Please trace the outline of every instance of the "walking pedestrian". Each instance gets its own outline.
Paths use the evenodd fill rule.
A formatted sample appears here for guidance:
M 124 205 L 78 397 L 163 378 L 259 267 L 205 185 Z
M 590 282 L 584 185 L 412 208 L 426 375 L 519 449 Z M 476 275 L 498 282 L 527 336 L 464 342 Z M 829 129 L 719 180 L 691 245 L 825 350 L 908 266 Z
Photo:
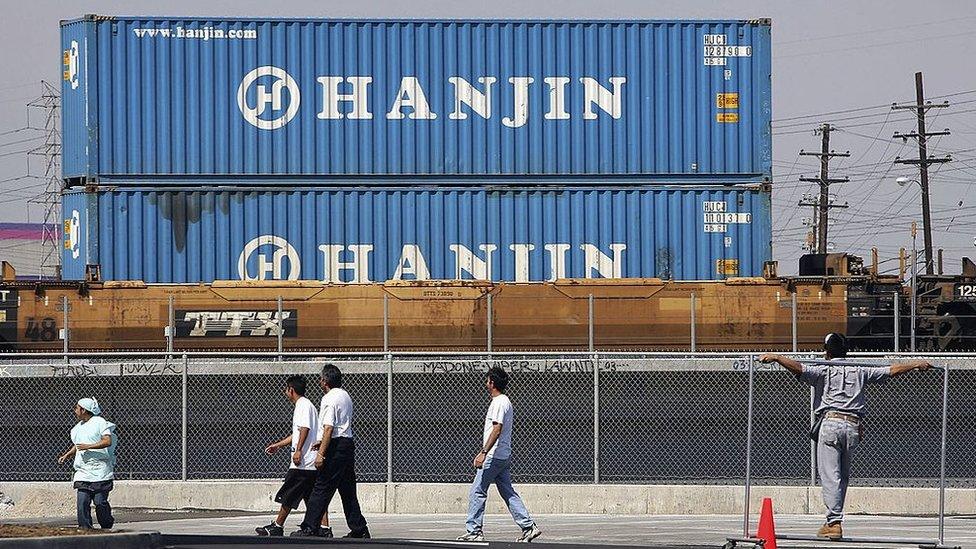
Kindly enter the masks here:
M 72 409 L 78 421 L 72 428 L 69 434 L 73 445 L 57 459 L 60 465 L 73 456 L 73 465 L 75 472 L 73 478 L 73 486 L 77 491 L 77 518 L 79 529 L 93 529 L 91 506 L 94 502 L 97 521 L 102 529 L 112 529 L 114 520 L 108 498 L 113 486 L 117 437 L 115 433 L 116 426 L 102 418 L 100 404 L 93 398 L 81 398 Z
M 354 412 L 351 397 L 342 387 L 342 373 L 334 364 L 325 364 L 320 376 L 320 385 L 324 393 L 321 401 L 319 422 L 321 432 L 314 463 L 317 470 L 315 485 L 306 507 L 306 512 L 300 529 L 290 534 L 295 537 L 322 536 L 319 524 L 335 493 L 339 492 L 346 521 L 350 531 L 345 538 L 370 538 L 367 522 L 362 514 L 357 495 L 355 467 L 355 447 L 353 423 Z
M 488 490 L 491 484 L 495 484 L 516 523 L 523 530 L 515 542 L 530 542 L 540 535 L 541 531 L 530 517 L 524 503 L 512 485 L 511 472 L 512 439 L 514 412 L 511 402 L 505 392 L 509 379 L 508 374 L 501 367 L 492 367 L 487 372 L 485 386 L 491 398 L 484 424 L 482 446 L 472 461 L 476 472 L 469 494 L 469 505 L 466 526 L 467 532 L 456 539 L 460 541 L 484 541 L 483 522 Z
M 787 357 L 767 353 L 758 359 L 764 363 L 776 362 L 797 376 L 799 380 L 814 387 L 815 422 L 809 436 L 817 442 L 817 465 L 822 487 L 822 496 L 826 509 L 826 522 L 818 531 L 817 536 L 836 540 L 843 537 L 842 522 L 844 517 L 843 510 L 850 477 L 850 466 L 853 453 L 864 436 L 864 419 L 867 413 L 865 393 L 865 385 L 880 383 L 915 369 L 926 370 L 932 366 L 926 361 L 920 360 L 875 367 L 858 367 L 844 364 L 848 349 L 846 338 L 837 332 L 826 335 L 824 346 L 825 358 L 831 363 L 824 365 L 808 365 Z
M 270 455 L 287 446 L 291 449 L 288 471 L 281 487 L 275 497 L 275 502 L 281 503 L 276 519 L 270 524 L 256 528 L 256 533 L 261 536 L 282 536 L 284 523 L 291 511 L 297 509 L 299 502 L 305 502 L 306 508 L 317 476 L 314 462 L 316 455 L 314 444 L 319 432 L 317 411 L 312 403 L 305 397 L 307 385 L 306 380 L 303 376 L 295 375 L 285 379 L 284 395 L 294 406 L 291 435 L 267 446 L 264 451 Z M 326 511 L 323 515 L 319 531 L 322 537 L 333 537 Z

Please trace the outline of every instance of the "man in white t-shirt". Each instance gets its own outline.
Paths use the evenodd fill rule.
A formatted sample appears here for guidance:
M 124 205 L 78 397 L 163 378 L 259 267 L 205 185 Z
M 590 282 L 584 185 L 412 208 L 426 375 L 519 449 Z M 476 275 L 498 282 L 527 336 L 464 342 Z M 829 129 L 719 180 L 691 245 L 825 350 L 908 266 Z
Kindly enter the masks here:
M 469 495 L 469 507 L 466 525 L 467 533 L 456 538 L 461 541 L 483 541 L 483 521 L 488 489 L 494 483 L 505 502 L 513 518 L 522 531 L 516 542 L 530 542 L 542 533 L 530 516 L 522 500 L 512 486 L 511 473 L 512 436 L 514 411 L 510 400 L 504 393 L 509 381 L 508 375 L 501 367 L 494 367 L 488 370 L 485 383 L 486 388 L 491 396 L 491 400 L 484 424 L 482 447 L 473 460 L 473 465 L 477 470 Z
M 296 375 L 286 378 L 284 394 L 295 407 L 293 412 L 292 433 L 288 436 L 267 446 L 264 451 L 270 455 L 287 446 L 291 448 L 289 470 L 275 499 L 281 506 L 275 521 L 270 524 L 255 529 L 257 534 L 263 536 L 282 536 L 284 523 L 291 511 L 297 508 L 299 503 L 304 501 L 307 507 L 317 474 L 314 463 L 316 455 L 314 445 L 319 429 L 317 412 L 314 406 L 305 396 L 307 384 L 304 377 Z M 324 513 L 318 534 L 323 537 L 333 537 L 328 520 L 328 514 Z
M 306 505 L 306 513 L 300 529 L 292 533 L 293 537 L 318 536 L 316 525 L 327 509 L 335 492 L 339 492 L 346 521 L 350 531 L 344 538 L 370 538 L 367 522 L 362 514 L 357 495 L 357 484 L 355 472 L 355 447 L 353 425 L 353 403 L 349 394 L 342 387 L 342 373 L 334 364 L 325 364 L 319 379 L 324 395 L 321 400 L 319 423 L 320 431 L 314 463 L 318 471 L 313 491 Z
M 79 421 L 70 431 L 72 446 L 58 458 L 59 463 L 64 463 L 73 456 L 74 476 L 74 487 L 77 491 L 77 518 L 80 529 L 93 529 L 91 506 L 94 503 L 97 520 L 102 529 L 112 529 L 114 520 L 108 498 L 114 484 L 115 451 L 117 444 L 116 426 L 102 417 L 99 403 L 93 398 L 81 398 L 74 407 L 74 414 Z

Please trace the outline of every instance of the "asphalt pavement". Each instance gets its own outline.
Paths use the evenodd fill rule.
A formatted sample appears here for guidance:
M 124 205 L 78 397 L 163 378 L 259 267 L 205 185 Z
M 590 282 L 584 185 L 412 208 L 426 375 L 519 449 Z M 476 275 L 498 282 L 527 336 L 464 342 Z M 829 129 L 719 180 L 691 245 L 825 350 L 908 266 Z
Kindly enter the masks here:
M 542 515 L 534 518 L 544 532 L 537 542 L 588 545 L 694 546 L 720 547 L 728 536 L 741 536 L 743 525 L 741 516 L 668 516 Z M 205 515 L 162 513 L 135 513 L 121 518 L 116 527 L 132 531 L 156 531 L 166 534 L 252 535 L 255 527 L 271 522 L 273 515 L 209 514 Z M 464 532 L 464 515 L 393 515 L 367 516 L 374 539 L 436 540 L 449 541 Z M 845 522 L 845 535 L 867 537 L 937 539 L 938 519 L 933 517 L 866 516 L 849 516 Z M 960 516 L 946 518 L 945 540 L 965 548 L 976 549 L 976 516 Z M 512 542 L 520 531 L 507 515 L 486 516 L 485 532 L 488 542 Z M 814 534 L 822 519 L 816 516 L 787 515 L 775 517 L 777 533 Z M 341 515 L 335 513 L 332 518 L 333 529 L 339 537 L 347 532 Z M 777 547 L 812 547 L 826 544 L 781 541 Z M 301 517 L 294 514 L 286 523 L 286 533 L 296 529 Z M 843 544 L 829 542 L 828 547 L 840 549 Z

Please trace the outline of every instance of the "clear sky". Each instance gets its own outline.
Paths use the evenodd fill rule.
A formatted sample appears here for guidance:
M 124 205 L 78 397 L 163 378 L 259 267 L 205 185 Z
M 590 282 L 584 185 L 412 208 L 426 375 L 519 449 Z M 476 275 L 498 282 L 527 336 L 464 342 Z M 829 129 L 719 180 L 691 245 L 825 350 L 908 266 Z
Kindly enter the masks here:
M 799 176 L 817 176 L 817 158 L 797 156 L 800 149 L 819 150 L 820 139 L 812 130 L 823 122 L 832 122 L 840 129 L 832 136 L 833 149 L 852 152 L 849 159 L 834 161 L 832 175 L 850 175 L 851 182 L 834 186 L 839 202 L 849 202 L 848 210 L 836 210 L 830 239 L 837 251 L 846 250 L 868 256 L 871 245 L 879 247 L 882 258 L 895 257 L 900 246 L 910 247 L 909 222 L 921 218 L 917 185 L 896 186 L 897 176 L 918 177 L 916 168 L 891 164 L 896 155 L 907 159 L 918 154 L 914 144 L 890 139 L 893 132 L 915 129 L 912 111 L 891 112 L 887 105 L 895 101 L 914 101 L 914 72 L 924 71 L 926 95 L 950 101 L 951 108 L 933 110 L 928 130 L 950 129 L 953 135 L 933 140 L 934 154 L 954 153 L 954 162 L 932 170 L 934 243 L 946 250 L 948 272 L 958 272 L 961 255 L 976 256 L 975 192 L 970 191 L 976 180 L 976 65 L 973 55 L 976 2 L 964 0 L 920 3 L 901 0 L 873 1 L 652 1 L 646 0 L 537 2 L 522 0 L 494 0 L 490 2 L 361 0 L 356 2 L 268 1 L 247 0 L 142 2 L 35 0 L 5 3 L 0 27 L 0 139 L 0 222 L 43 221 L 42 208 L 28 205 L 28 198 L 44 189 L 44 180 L 20 177 L 28 173 L 28 156 L 23 151 L 43 144 L 43 135 L 29 130 L 14 132 L 27 125 L 27 103 L 40 94 L 40 79 L 59 85 L 61 65 L 58 22 L 84 14 L 284 17 L 513 18 L 773 18 L 774 208 L 774 255 L 785 274 L 793 272 L 806 231 L 801 222 L 813 210 L 795 205 L 805 192 L 814 192 L 816 185 L 797 182 Z M 31 261 L 36 252 L 0 247 L 0 259 Z M 42 175 L 44 171 L 40 156 L 30 161 L 30 174 Z M 42 110 L 33 111 L 30 125 L 43 125 Z

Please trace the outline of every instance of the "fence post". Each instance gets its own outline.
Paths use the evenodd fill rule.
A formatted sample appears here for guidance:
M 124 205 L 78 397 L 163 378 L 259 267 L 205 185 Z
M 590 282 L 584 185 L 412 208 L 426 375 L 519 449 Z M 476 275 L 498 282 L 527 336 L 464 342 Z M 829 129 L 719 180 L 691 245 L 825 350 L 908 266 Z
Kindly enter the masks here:
M 593 425 L 594 429 L 593 442 L 593 480 L 594 484 L 600 484 L 600 374 L 600 363 L 598 354 L 595 350 L 594 331 L 594 298 L 593 294 L 589 294 L 588 299 L 588 347 L 593 368 Z
M 917 283 L 916 276 L 918 257 L 917 251 L 913 251 L 913 258 L 911 286 L 910 320 L 910 351 L 914 353 L 916 350 L 916 318 L 917 296 Z
M 691 352 L 694 353 L 696 352 L 696 295 L 693 293 L 691 293 L 690 298 L 690 314 L 691 330 L 690 334 L 691 344 Z
M 792 352 L 798 353 L 798 303 L 795 289 L 791 296 L 791 314 L 792 336 Z M 811 486 L 815 486 L 816 482 L 816 443 L 811 440 L 809 447 L 809 461 L 810 465 L 809 478 L 809 482 Z M 809 419 L 811 428 L 815 420 L 814 409 L 814 390 L 812 386 L 809 391 Z
M 389 353 L 389 295 L 384 292 L 383 301 L 383 349 L 384 353 Z
M 386 458 L 387 462 L 387 483 L 393 483 L 393 359 L 392 355 L 389 351 L 389 295 L 384 293 L 383 326 L 383 345 L 387 366 L 387 454 Z
M 816 486 L 817 464 L 816 446 L 817 442 L 811 439 L 810 442 L 810 457 L 809 486 Z M 813 387 L 811 386 L 809 390 L 809 415 L 810 427 L 812 428 L 816 419 L 815 414 L 815 392 Z
M 183 357 L 182 382 L 182 392 L 181 403 L 182 415 L 181 424 L 182 428 L 181 437 L 181 480 L 187 481 L 187 434 L 188 430 L 187 411 L 188 360 L 188 355 L 184 352 Z
M 947 361 L 943 367 L 943 388 L 942 411 L 941 441 L 940 464 L 939 508 L 938 537 L 938 542 L 941 547 L 944 543 L 945 497 L 946 473 L 946 448 L 947 426 L 948 400 L 948 388 L 949 364 Z
M 893 303 L 894 319 L 893 332 L 894 336 L 893 349 L 895 353 L 900 352 L 900 305 L 899 292 L 895 291 L 893 294 Z
M 750 354 L 748 357 L 748 388 L 747 421 L 746 458 L 745 473 L 745 493 L 743 523 L 743 537 L 749 537 L 749 520 L 751 488 L 751 462 L 753 418 L 754 382 L 754 356 Z
M 791 296 L 791 329 L 792 331 L 791 336 L 792 350 L 794 353 L 798 352 L 798 316 L 797 295 L 795 289 Z
M 393 356 L 390 352 L 386 354 L 387 366 L 387 454 L 386 458 L 387 462 L 387 482 L 392 484 L 393 480 L 393 366 Z
M 595 345 L 594 336 L 594 297 L 592 293 L 588 296 L 588 349 L 590 353 L 594 352 Z
M 493 295 L 490 291 L 487 295 L 487 352 L 491 355 L 493 348 Z
M 600 382 L 600 360 L 599 353 L 594 352 L 591 356 L 593 366 L 594 396 L 594 437 L 593 444 L 594 448 L 593 465 L 594 471 L 593 476 L 595 485 L 600 483 Z
M 69 349 L 69 340 L 70 336 L 69 323 L 69 307 L 67 295 L 62 295 L 61 299 L 63 312 L 63 349 L 64 361 L 66 364 L 70 361 L 68 355 Z
M 277 358 L 280 363 L 284 360 L 282 355 L 283 351 L 283 299 L 281 295 L 277 295 L 277 313 L 276 317 L 277 333 L 277 348 L 278 356 Z
M 166 328 L 167 350 L 167 359 L 172 361 L 172 355 L 174 348 L 174 329 L 175 321 L 174 298 L 171 294 L 168 298 L 168 323 Z

